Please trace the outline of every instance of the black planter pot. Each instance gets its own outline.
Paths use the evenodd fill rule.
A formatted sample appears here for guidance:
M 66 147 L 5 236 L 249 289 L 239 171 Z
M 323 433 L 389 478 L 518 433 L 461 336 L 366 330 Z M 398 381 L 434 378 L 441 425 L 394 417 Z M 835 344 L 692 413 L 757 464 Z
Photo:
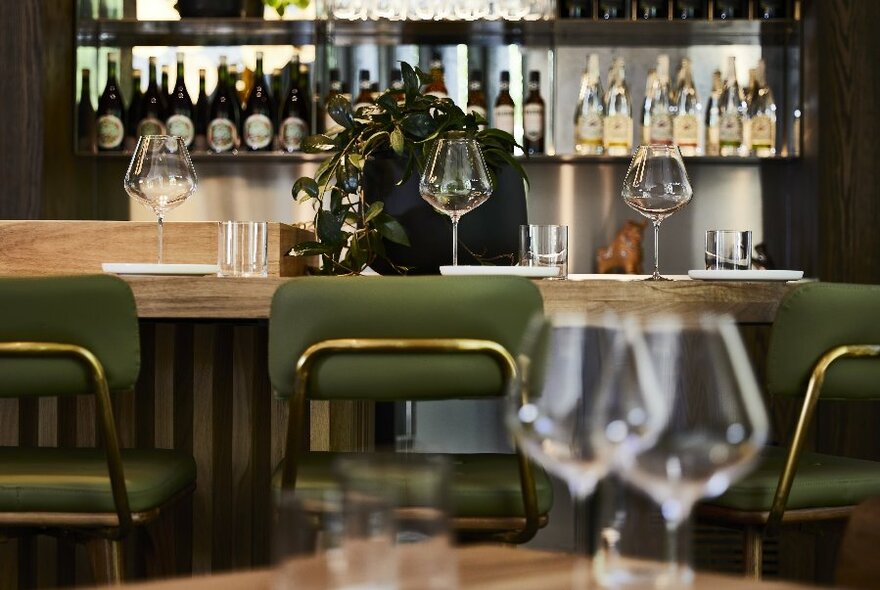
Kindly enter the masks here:
M 243 0 L 178 0 L 176 7 L 181 17 L 187 18 L 192 17 L 237 17 L 241 16 L 242 6 Z
M 385 241 L 387 255 L 395 264 L 411 268 L 408 274 L 439 274 L 439 266 L 452 264 L 452 231 L 450 218 L 434 210 L 418 193 L 419 176 L 415 171 L 403 185 L 395 186 L 405 171 L 405 161 L 389 151 L 372 156 L 365 166 L 363 180 L 365 200 L 370 203 L 381 199 L 387 212 L 396 218 L 406 229 L 411 245 L 407 247 Z M 495 264 L 511 264 L 518 250 L 519 225 L 528 223 L 524 182 L 513 168 L 505 167 L 497 175 L 498 184 L 492 195 L 485 203 L 462 217 L 459 223 L 459 265 L 479 264 L 497 257 L 511 257 L 490 261 Z M 380 274 L 398 274 L 385 260 L 378 259 L 370 266 Z

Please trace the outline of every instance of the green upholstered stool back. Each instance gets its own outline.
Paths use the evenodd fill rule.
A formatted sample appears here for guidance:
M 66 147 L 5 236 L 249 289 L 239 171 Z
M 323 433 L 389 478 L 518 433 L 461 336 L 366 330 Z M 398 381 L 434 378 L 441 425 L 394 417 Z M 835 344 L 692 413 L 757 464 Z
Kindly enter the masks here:
M 130 389 L 137 379 L 140 363 L 138 327 L 135 300 L 128 285 L 116 277 L 108 275 L 34 278 L 0 278 L 0 342 L 30 341 L 76 344 L 91 351 L 103 364 L 110 390 Z M 0 397 L 82 394 L 95 392 L 82 361 L 67 358 L 2 357 L 0 361 Z
M 825 283 L 808 283 L 790 293 L 783 299 L 774 322 L 768 356 L 767 378 L 769 393 L 778 395 L 803 396 L 805 392 L 813 366 L 825 352 L 839 345 L 880 344 L 880 286 Z M 831 365 L 820 394 L 823 399 L 880 399 L 880 362 L 868 359 L 842 359 Z
M 542 298 L 536 287 L 528 280 L 516 277 L 304 277 L 291 280 L 280 287 L 273 298 L 269 334 L 269 368 L 272 385 L 281 398 L 293 394 L 296 362 L 308 346 L 323 340 L 345 338 L 469 338 L 491 340 L 511 351 L 517 351 L 528 322 L 543 310 Z M 339 353 L 318 361 L 310 380 L 309 397 L 317 399 L 366 399 L 381 400 L 466 398 L 496 396 L 501 393 L 502 375 L 496 363 L 487 356 L 442 353 L 426 354 L 403 353 L 349 354 Z

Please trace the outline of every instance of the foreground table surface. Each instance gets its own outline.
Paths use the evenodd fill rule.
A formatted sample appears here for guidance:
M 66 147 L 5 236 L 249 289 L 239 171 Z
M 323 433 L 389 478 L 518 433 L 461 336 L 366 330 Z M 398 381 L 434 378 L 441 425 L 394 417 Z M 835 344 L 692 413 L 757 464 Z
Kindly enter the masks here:
M 549 312 L 573 311 L 593 313 L 603 313 L 607 311 L 628 312 L 672 313 L 696 310 L 729 313 L 740 323 L 771 323 L 781 298 L 798 284 L 781 282 L 711 282 L 685 279 L 663 282 L 650 282 L 597 279 L 587 275 L 582 278 L 563 281 L 535 281 L 545 301 L 545 309 Z M 290 279 L 280 277 L 239 279 L 210 277 L 153 277 L 132 276 L 124 278 L 134 290 L 140 318 L 237 319 L 267 319 L 273 294 L 280 284 Z M 379 277 L 368 280 L 383 280 Z
M 457 549 L 461 589 L 535 590 L 583 590 L 597 586 L 589 581 L 589 563 L 586 559 L 568 554 L 489 546 Z M 139 590 L 245 590 L 272 589 L 273 571 L 257 571 L 132 585 Z M 758 587 L 770 590 L 803 589 L 807 586 L 776 582 L 756 582 L 752 580 L 711 574 L 698 574 L 693 586 L 694 590 L 734 590 Z M 297 562 L 291 571 L 309 581 L 308 588 L 319 588 L 323 573 L 322 563 L 313 558 Z M 401 588 L 425 588 L 424 580 L 401 580 Z

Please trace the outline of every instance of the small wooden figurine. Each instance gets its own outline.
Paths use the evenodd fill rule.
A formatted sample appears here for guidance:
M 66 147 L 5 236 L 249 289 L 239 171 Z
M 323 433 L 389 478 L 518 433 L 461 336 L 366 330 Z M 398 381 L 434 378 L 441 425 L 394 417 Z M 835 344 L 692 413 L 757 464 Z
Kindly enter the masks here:
M 627 274 L 642 274 L 642 249 L 641 245 L 643 233 L 648 221 L 639 222 L 627 220 L 619 231 L 610 245 L 606 247 L 599 248 L 597 255 L 597 272 L 603 274 L 615 271 Z

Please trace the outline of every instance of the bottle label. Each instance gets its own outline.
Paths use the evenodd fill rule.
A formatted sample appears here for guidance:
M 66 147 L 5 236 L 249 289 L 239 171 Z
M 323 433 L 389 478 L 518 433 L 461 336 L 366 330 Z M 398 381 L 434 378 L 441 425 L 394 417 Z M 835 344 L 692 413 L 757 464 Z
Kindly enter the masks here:
M 281 124 L 279 135 L 279 140 L 282 148 L 289 152 L 298 151 L 301 149 L 302 140 L 308 134 L 307 125 L 301 118 L 295 117 L 288 117 Z
M 737 113 L 726 113 L 721 116 L 719 127 L 719 140 L 722 145 L 739 147 L 742 143 L 743 137 L 743 122 L 741 116 Z
M 523 116 L 524 138 L 529 141 L 538 141 L 542 139 L 544 135 L 544 107 L 538 104 L 524 105 Z
M 195 136 L 195 129 L 192 121 L 188 116 L 176 114 L 169 117 L 166 123 L 167 130 L 169 135 L 180 137 L 184 142 L 185 145 L 190 146 Z
M 494 111 L 494 127 L 500 130 L 513 134 L 514 130 L 514 110 L 513 106 L 507 105 L 498 105 Z
M 272 141 L 273 135 L 272 123 L 268 116 L 261 114 L 253 114 L 246 119 L 243 132 L 245 144 L 252 149 L 261 149 L 270 145 Z
M 207 141 L 210 148 L 214 151 L 220 153 L 232 150 L 236 146 L 237 140 L 237 131 L 236 127 L 232 121 L 228 119 L 215 119 L 210 122 L 207 131 Z
M 166 129 L 163 123 L 159 120 L 154 118 L 148 117 L 140 121 L 137 128 L 137 135 L 141 136 L 150 135 L 163 135 L 166 133 Z
M 679 146 L 693 147 L 697 146 L 699 134 L 698 120 L 694 115 L 686 114 L 682 114 L 675 117 L 673 121 L 673 133 L 674 143 Z
M 106 114 L 98 117 L 96 124 L 97 145 L 99 149 L 108 150 L 118 148 L 122 143 L 124 139 L 125 131 L 123 123 L 119 118 L 111 114 Z
M 604 121 L 604 142 L 606 147 L 624 147 L 631 150 L 633 127 L 632 118 L 625 115 L 612 115 L 606 117 Z
M 751 120 L 751 140 L 753 148 L 766 147 L 771 147 L 775 141 L 774 124 L 770 117 L 766 115 L 755 115 Z
M 673 137 L 673 131 L 672 118 L 669 114 L 663 113 L 658 114 L 652 114 L 649 139 L 651 144 L 662 144 L 667 145 L 672 143 Z
M 577 132 L 576 143 L 582 145 L 603 145 L 604 125 L 603 117 L 597 113 L 589 113 L 587 114 L 578 116 L 577 121 L 576 134 Z

